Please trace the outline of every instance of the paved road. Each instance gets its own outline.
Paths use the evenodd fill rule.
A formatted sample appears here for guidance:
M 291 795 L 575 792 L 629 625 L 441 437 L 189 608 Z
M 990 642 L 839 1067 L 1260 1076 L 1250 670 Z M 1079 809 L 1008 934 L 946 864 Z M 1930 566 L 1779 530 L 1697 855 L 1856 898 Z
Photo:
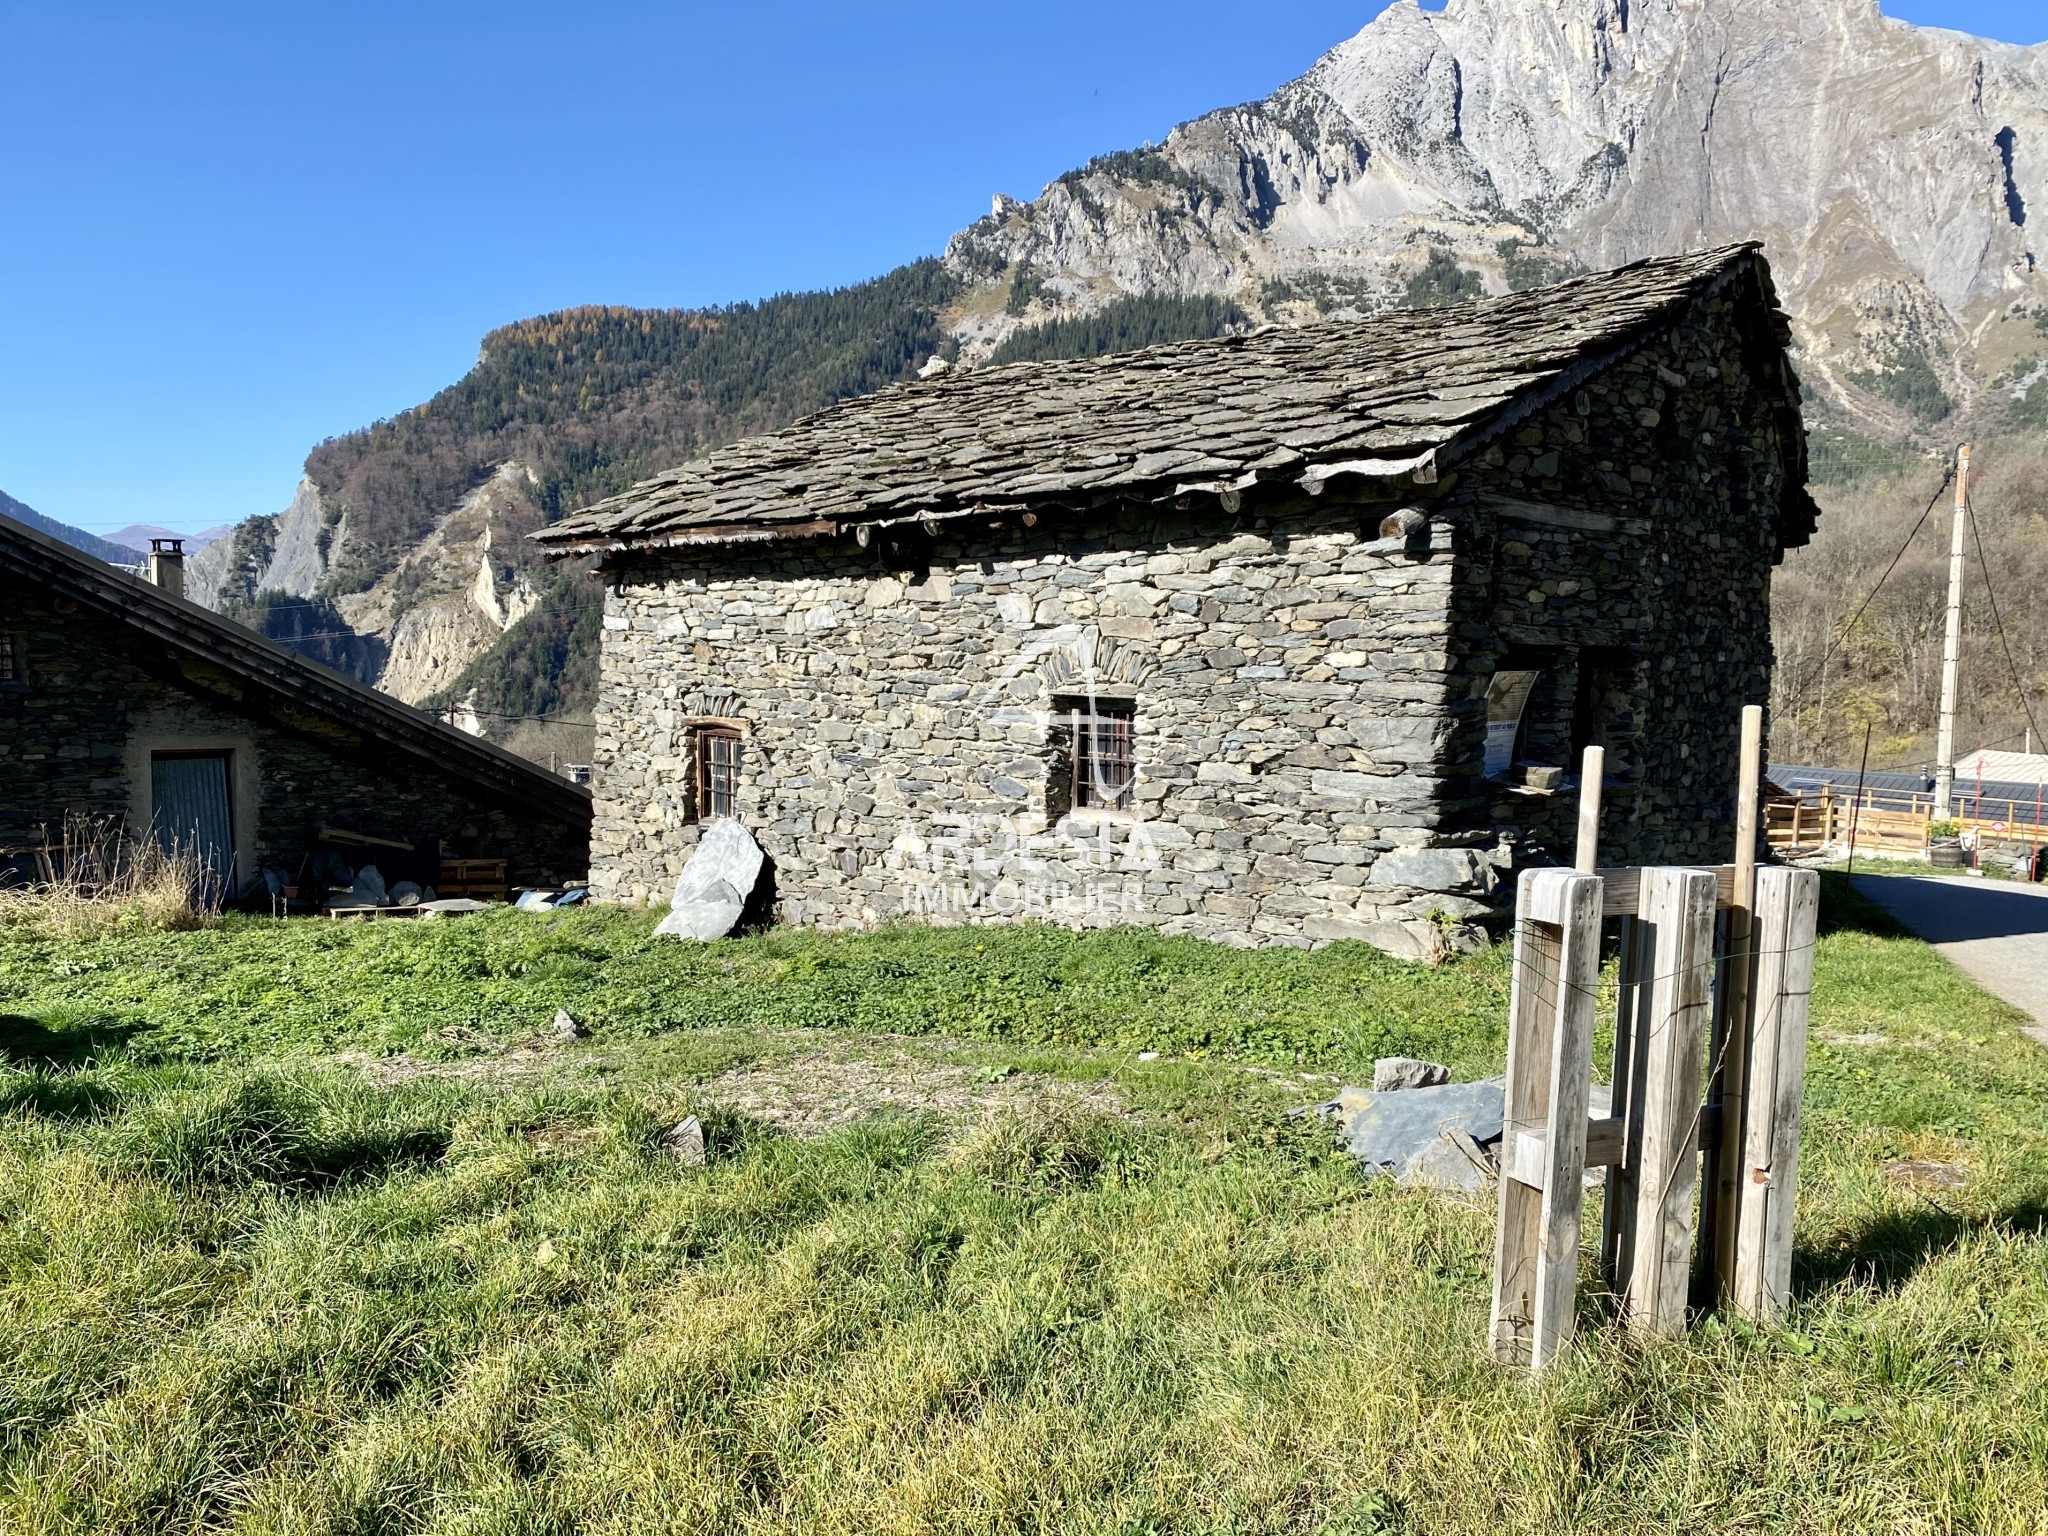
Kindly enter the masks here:
M 1858 877 L 1856 889 L 1886 909 L 1952 961 L 1960 971 L 1993 994 L 2032 1014 L 2037 1022 L 2032 1034 L 2048 1046 L 2048 886 L 1978 879 L 1905 876 Z

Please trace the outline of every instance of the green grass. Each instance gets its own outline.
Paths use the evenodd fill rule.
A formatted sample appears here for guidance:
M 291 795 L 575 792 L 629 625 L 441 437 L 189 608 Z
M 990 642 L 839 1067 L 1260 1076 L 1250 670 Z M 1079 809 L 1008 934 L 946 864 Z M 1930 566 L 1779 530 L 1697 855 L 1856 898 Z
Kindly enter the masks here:
M 869 1033 L 944 1035 L 1050 1045 L 1115 1045 L 1180 1054 L 1222 1051 L 1270 1062 L 1366 1060 L 1399 1047 L 1419 1047 L 1465 1068 L 1499 1057 L 1503 1045 L 1507 970 L 1502 955 L 1431 973 L 1350 944 L 1316 952 L 1242 952 L 1130 930 L 1085 936 L 1041 927 L 983 930 L 902 927 L 852 940 L 799 930 L 696 948 L 653 938 L 653 916 L 608 909 L 538 915 L 506 910 L 457 922 L 357 925 L 231 920 L 206 933 L 123 934 L 80 945 L 21 934 L 0 945 L 0 1008 L 79 1041 L 118 1041 L 133 1059 L 161 1061 L 420 1048 L 448 1030 L 505 1036 L 532 1030 L 566 1007 L 602 1038 L 650 1036 L 685 1030 L 838 1028 Z
M 1984 879 L 2019 883 L 2024 878 L 2001 857 L 1985 857 L 1979 870 L 1934 867 L 1929 861 L 1885 856 L 1869 856 L 1859 853 L 1851 872 L 1845 859 L 1834 861 L 1825 867 L 1831 872 L 1850 874 L 1859 881 L 1863 876 L 1898 875 L 1923 878 Z
M 1505 969 L 1496 955 L 1425 973 L 1352 949 L 1246 954 L 1126 933 L 1081 937 L 1037 930 L 761 937 L 699 950 L 650 944 L 645 919 L 618 913 L 379 928 L 263 924 L 63 946 L 0 938 L 0 1527 L 7 1532 L 1101 1532 L 1298 1533 L 1720 1530 L 2037 1532 L 2048 1515 L 2048 1057 L 2016 1033 L 2018 1019 L 1833 883 L 1816 980 L 1795 1316 L 1776 1329 L 1703 1321 L 1685 1341 L 1638 1347 L 1589 1324 L 1563 1369 L 1533 1383 L 1484 1361 L 1491 1212 L 1361 1179 L 1291 1107 L 1313 1095 L 1300 1070 L 1355 1076 L 1396 1047 L 1498 1070 Z M 1129 1114 L 1052 1101 L 957 1125 L 893 1112 L 805 1141 L 732 1111 L 704 1083 L 739 1062 L 804 1062 L 821 1041 L 1112 1086 Z M 563 1005 L 593 1026 L 556 1075 L 502 1083 L 423 1076 L 380 1089 L 331 1059 L 336 1051 L 462 1056 L 529 1034 Z M 1885 1177 L 1899 1158 L 1963 1166 L 1965 1186 L 1927 1195 Z M 679 1168 L 659 1138 L 686 1111 L 705 1119 L 709 1162 Z

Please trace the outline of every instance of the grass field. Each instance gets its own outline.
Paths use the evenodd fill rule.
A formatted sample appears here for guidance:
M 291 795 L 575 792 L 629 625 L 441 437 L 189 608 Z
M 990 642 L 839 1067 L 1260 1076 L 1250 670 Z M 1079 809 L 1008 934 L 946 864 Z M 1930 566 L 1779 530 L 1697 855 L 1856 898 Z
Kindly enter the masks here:
M 117 932 L 83 943 L 0 930 L 0 1532 L 969 1532 L 1430 1533 L 1576 1531 L 2040 1532 L 2048 1515 L 2048 1056 L 2017 1033 L 2019 1019 L 1834 883 L 1817 969 L 1795 1316 L 1769 1331 L 1704 1320 L 1685 1341 L 1640 1348 L 1589 1324 L 1566 1366 L 1532 1383 L 1484 1361 L 1491 1210 L 1363 1181 L 1296 1109 L 1397 1050 L 1498 1071 L 1507 975 L 1498 953 L 1423 972 L 1355 948 L 1247 954 L 1133 933 L 908 930 L 850 939 L 784 934 L 694 949 L 651 942 L 648 917 L 612 911 L 367 927 L 234 921 L 198 933 Z M 688 1112 L 704 1121 L 708 1161 L 679 1166 L 662 1138 Z M 589 1027 L 576 1042 L 547 1036 L 557 1008 Z

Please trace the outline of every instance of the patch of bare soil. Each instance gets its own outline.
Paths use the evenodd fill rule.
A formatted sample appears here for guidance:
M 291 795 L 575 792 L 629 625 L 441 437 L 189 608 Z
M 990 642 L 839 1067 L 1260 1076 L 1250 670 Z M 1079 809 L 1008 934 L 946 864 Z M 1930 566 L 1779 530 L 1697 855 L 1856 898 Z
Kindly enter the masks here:
M 1117 1113 L 1127 1113 L 1122 1097 L 1108 1083 L 1074 1083 L 1043 1075 L 936 1062 L 901 1051 L 864 1059 L 819 1051 L 729 1071 L 706 1081 L 698 1092 L 704 1100 L 753 1116 L 797 1137 L 817 1137 L 885 1110 L 931 1114 L 948 1119 L 977 1119 L 1052 1099 L 1067 1106 Z
M 441 1061 L 403 1053 L 382 1057 L 359 1051 L 339 1052 L 333 1059 L 340 1065 L 353 1067 L 378 1086 L 391 1086 L 428 1078 L 464 1082 L 513 1086 L 566 1075 L 595 1076 L 610 1063 L 604 1052 L 587 1050 L 565 1051 L 568 1042 L 548 1032 L 510 1043 L 469 1031 L 443 1031 L 441 1037 L 450 1045 L 472 1049 L 475 1053 Z
M 1902 1160 L 1888 1163 L 1884 1170 L 1886 1177 L 1895 1184 L 1920 1190 L 1947 1191 L 1960 1190 L 1969 1184 L 1972 1176 L 1967 1168 L 1951 1163 L 1923 1160 Z
M 1124 1098 L 1108 1083 L 1078 1083 L 1001 1066 L 936 1061 L 883 1036 L 843 1042 L 808 1033 L 762 1042 L 781 1049 L 688 1087 L 689 1104 L 728 1108 L 769 1123 L 796 1137 L 816 1137 L 884 1111 L 931 1114 L 950 1120 L 974 1120 L 1049 1100 L 1070 1107 L 1128 1113 Z M 384 1087 L 430 1078 L 511 1088 L 568 1078 L 592 1079 L 619 1065 L 612 1054 L 547 1030 L 512 1043 L 466 1032 L 445 1032 L 444 1043 L 472 1053 L 442 1061 L 405 1054 L 380 1057 L 361 1052 L 344 1052 L 334 1059 Z

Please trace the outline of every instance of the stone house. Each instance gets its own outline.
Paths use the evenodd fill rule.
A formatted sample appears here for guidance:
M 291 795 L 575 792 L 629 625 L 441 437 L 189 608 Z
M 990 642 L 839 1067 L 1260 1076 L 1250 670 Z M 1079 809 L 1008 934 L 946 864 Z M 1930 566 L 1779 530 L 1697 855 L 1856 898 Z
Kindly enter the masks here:
M 898 919 L 1139 924 L 1241 944 L 1305 945 L 1348 937 L 1423 956 L 1474 938 L 1459 926 L 1498 904 L 1516 864 L 1570 858 L 1579 748 L 1606 747 L 1604 854 L 1611 863 L 1724 861 L 1733 836 L 1739 708 L 1768 698 L 1770 572 L 1813 529 L 1797 383 L 1765 258 L 1749 245 L 1653 262 L 1463 306 L 1167 346 L 1110 358 L 944 373 L 855 401 L 657 477 L 535 535 L 556 555 L 597 554 L 606 583 L 591 885 L 604 900 L 660 903 L 705 819 L 737 815 L 769 852 L 783 921 L 852 928 Z
M 378 861 L 389 872 L 405 852 L 505 860 L 516 883 L 550 883 L 581 876 L 587 867 L 590 792 L 205 610 L 181 596 L 182 554 L 175 541 L 160 541 L 147 580 L 106 565 L 12 519 L 0 515 L 0 879 L 34 869 L 27 856 L 76 816 L 198 850 L 227 889 L 249 891 L 268 867 L 295 875 L 322 849 L 348 858 L 352 847 L 332 840 L 337 829 L 380 841 L 354 844 L 350 863 Z

